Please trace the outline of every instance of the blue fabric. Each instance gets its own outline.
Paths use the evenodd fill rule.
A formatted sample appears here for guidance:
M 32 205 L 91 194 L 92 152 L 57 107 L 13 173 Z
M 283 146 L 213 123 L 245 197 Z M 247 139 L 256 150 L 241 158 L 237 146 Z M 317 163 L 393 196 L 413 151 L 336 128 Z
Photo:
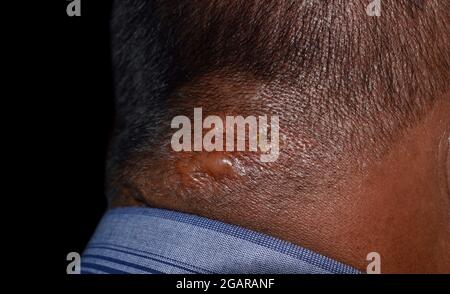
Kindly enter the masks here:
M 360 272 L 351 267 L 291 243 L 240 227 L 193 215 L 167 210 L 151 208 L 116 208 L 106 212 L 82 256 L 81 273 L 94 274 L 101 274 L 105 273 L 118 274 L 132 273 L 147 274 L 175 273 L 180 274 L 190 273 L 215 274 L 229 273 L 238 274 L 262 274 L 311 273 L 326 274 L 331 273 L 354 274 Z

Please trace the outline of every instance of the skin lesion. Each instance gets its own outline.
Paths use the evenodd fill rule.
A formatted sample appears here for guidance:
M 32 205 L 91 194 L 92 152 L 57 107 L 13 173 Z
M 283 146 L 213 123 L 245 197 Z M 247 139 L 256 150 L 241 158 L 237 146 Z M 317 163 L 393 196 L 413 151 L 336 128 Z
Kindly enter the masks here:
M 202 151 L 200 152 L 195 152 L 189 153 L 185 152 L 178 154 L 175 164 L 175 170 L 179 180 L 180 181 L 176 184 L 182 188 L 185 187 L 190 189 L 203 186 L 204 182 L 209 181 L 219 181 L 225 178 L 232 178 L 236 179 L 239 175 L 236 165 L 237 159 L 228 153 L 219 151 L 209 152 Z
M 224 152 L 202 152 L 197 155 L 197 159 L 199 163 L 200 169 L 206 173 L 213 178 L 218 179 L 225 177 L 236 177 L 237 175 L 233 162 L 232 158 Z
M 247 151 L 194 151 L 194 145 L 191 141 L 191 151 L 174 151 L 171 145 L 171 139 L 176 130 L 170 127 L 170 121 L 177 116 L 186 116 L 192 124 L 192 132 L 195 123 L 193 110 L 197 107 L 201 107 L 203 111 L 202 118 L 209 116 L 217 116 L 225 122 L 227 116 L 242 116 L 270 114 L 270 109 L 260 111 L 262 102 L 260 98 L 262 83 L 247 74 L 233 71 L 232 73 L 214 72 L 209 73 L 179 87 L 167 100 L 170 110 L 166 116 L 166 125 L 160 136 L 153 138 L 154 143 L 145 151 L 133 154 L 133 158 L 129 159 L 121 169 L 126 171 L 126 178 L 122 180 L 132 183 L 136 190 L 140 191 L 140 196 L 149 206 L 168 207 L 175 203 L 185 206 L 182 202 L 193 203 L 201 201 L 212 202 L 212 198 L 216 201 L 222 201 L 230 195 L 235 195 L 236 190 L 252 181 L 253 173 L 260 173 L 265 168 L 259 163 L 261 152 L 248 152 L 248 141 L 244 142 Z M 226 143 L 227 137 L 224 129 L 222 150 L 226 150 Z M 202 138 L 212 129 L 202 127 Z M 121 181 L 116 181 L 120 189 Z M 246 130 L 246 141 L 249 136 Z M 194 133 L 190 136 L 194 140 Z M 237 130 L 234 136 L 236 141 Z
M 183 207 L 199 201 L 204 201 L 213 203 L 220 200 L 221 195 L 225 195 L 239 183 L 246 182 L 245 166 L 248 162 L 248 158 L 236 152 L 216 151 L 209 152 L 203 151 L 193 152 L 176 152 L 170 149 L 165 156 L 152 153 L 138 155 L 133 164 L 128 167 L 129 174 L 127 187 L 121 184 L 118 188 L 119 192 L 119 198 L 123 198 L 133 186 L 133 194 L 126 199 L 139 199 L 148 206 L 163 207 Z M 127 201 L 114 201 L 111 206 L 122 203 Z

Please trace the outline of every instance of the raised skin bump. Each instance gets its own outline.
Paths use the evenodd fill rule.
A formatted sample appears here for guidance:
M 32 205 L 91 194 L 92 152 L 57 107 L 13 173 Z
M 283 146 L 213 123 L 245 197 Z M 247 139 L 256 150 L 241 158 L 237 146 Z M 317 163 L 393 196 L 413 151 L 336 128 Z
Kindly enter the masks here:
M 236 174 L 233 168 L 233 163 L 230 157 L 225 154 L 225 152 L 202 152 L 196 157 L 199 161 L 199 165 L 202 171 L 215 178 L 216 179 L 220 179 L 224 177 L 231 177 L 236 175 Z
M 234 161 L 237 160 L 225 152 L 216 152 L 218 151 L 211 152 L 201 151 L 203 152 L 181 153 L 177 154 L 175 166 L 177 182 L 172 182 L 172 184 L 177 186 L 182 189 L 186 188 L 191 189 L 196 187 L 199 188 L 209 184 L 208 181 L 214 180 L 215 181 L 219 181 L 226 178 L 235 178 L 238 174 L 234 166 Z

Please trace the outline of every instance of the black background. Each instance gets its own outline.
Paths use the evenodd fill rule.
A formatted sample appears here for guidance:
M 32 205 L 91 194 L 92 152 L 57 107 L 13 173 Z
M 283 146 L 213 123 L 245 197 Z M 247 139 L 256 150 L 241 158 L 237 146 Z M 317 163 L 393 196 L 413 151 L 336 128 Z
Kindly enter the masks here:
M 58 12 L 58 21 L 52 24 L 53 41 L 58 49 L 53 58 L 56 68 L 52 99 L 52 108 L 54 112 L 53 126 L 55 143 L 53 149 L 56 163 L 55 178 L 57 202 L 61 205 L 59 218 L 54 225 L 58 232 L 58 238 L 64 243 L 59 248 L 59 259 L 65 264 L 67 252 L 75 251 L 81 254 L 106 207 L 106 199 L 104 193 L 104 172 L 107 147 L 113 125 L 114 111 L 114 102 L 110 47 L 109 20 L 113 1 L 91 1 L 81 0 L 81 16 L 67 17 L 66 8 L 69 1 L 61 1 L 52 8 Z M 65 265 L 60 269 L 65 273 Z

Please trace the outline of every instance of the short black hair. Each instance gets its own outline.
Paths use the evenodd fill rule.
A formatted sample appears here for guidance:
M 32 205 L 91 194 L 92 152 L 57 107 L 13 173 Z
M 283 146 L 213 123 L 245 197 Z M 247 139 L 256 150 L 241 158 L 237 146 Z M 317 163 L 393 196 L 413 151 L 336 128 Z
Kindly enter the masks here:
M 193 84 L 197 78 L 210 74 L 226 77 L 234 72 L 244 73 L 264 84 L 273 85 L 272 93 L 295 98 L 286 103 L 292 107 L 283 114 L 292 118 L 288 123 L 310 129 L 309 136 L 325 145 L 333 145 L 351 152 L 376 148 L 386 151 L 394 138 L 401 134 L 402 130 L 417 123 L 437 100 L 449 91 L 450 55 L 450 8 L 447 0 L 382 0 L 381 17 L 370 17 L 365 13 L 370 0 L 225 0 L 182 1 L 178 0 L 130 1 L 115 1 L 111 23 L 112 47 L 116 95 L 116 123 L 114 139 L 112 143 L 108 168 L 113 178 L 124 171 L 120 167 L 135 154 L 155 146 L 166 130 L 161 124 L 170 124 L 172 103 L 168 102 L 171 95 L 186 85 Z M 194 85 L 195 91 L 202 92 L 201 86 Z

